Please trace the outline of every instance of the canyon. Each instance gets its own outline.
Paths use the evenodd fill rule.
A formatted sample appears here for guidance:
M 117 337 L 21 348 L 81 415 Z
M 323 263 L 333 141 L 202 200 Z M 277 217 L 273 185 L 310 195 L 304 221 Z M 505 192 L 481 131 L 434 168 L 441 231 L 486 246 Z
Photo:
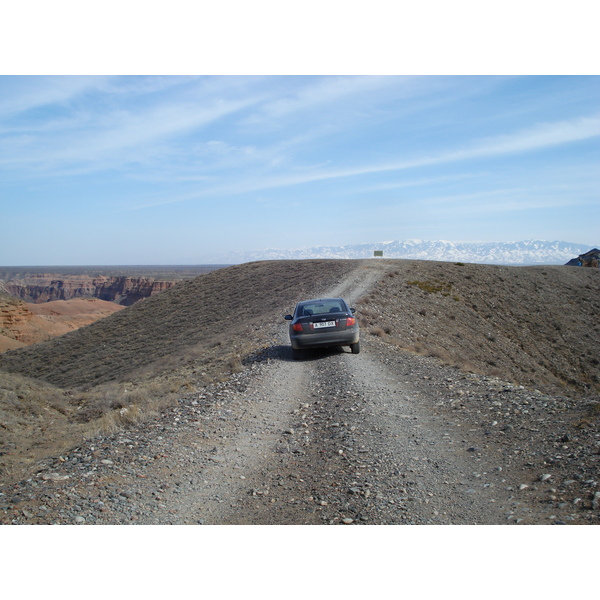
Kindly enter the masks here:
M 25 273 L 4 282 L 1 287 L 0 300 L 0 353 L 47 340 L 64 334 L 94 322 L 148 297 L 170 288 L 176 284 L 177 280 L 156 280 L 150 277 L 131 277 L 122 275 L 112 276 L 108 275 L 90 276 L 85 274 L 71 275 L 44 273 Z
M 175 286 L 176 281 L 168 280 L 161 281 L 146 277 L 110 276 L 91 277 L 83 275 L 68 276 L 44 273 L 36 274 L 9 281 L 4 284 L 5 291 L 10 295 L 30 303 L 42 303 L 60 300 L 70 300 L 76 298 L 95 298 L 125 306 L 129 306 L 142 299 Z
M 94 298 L 75 298 L 68 300 L 60 300 L 47 302 L 42 304 L 28 303 L 22 300 L 0 293 L 0 353 L 50 339 L 64 334 L 94 322 L 121 310 L 126 307 L 111 302 Z
M 85 326 L 172 287 L 180 281 L 220 268 L 221 265 L 186 266 L 73 267 L 0 267 L 0 353 L 47 340 Z

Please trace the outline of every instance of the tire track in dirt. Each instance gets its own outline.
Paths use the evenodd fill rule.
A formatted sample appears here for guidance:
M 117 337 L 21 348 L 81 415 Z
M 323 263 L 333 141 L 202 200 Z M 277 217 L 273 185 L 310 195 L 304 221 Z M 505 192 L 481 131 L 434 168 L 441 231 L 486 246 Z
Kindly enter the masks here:
M 359 264 L 358 268 L 351 272 L 343 281 L 333 288 L 328 291 L 323 297 L 343 297 L 350 304 L 354 304 L 364 295 L 370 290 L 373 285 L 391 269 L 390 265 L 383 261 L 373 259 L 363 261 Z
M 515 498 L 515 480 L 508 474 L 501 458 L 492 452 L 472 452 L 462 443 L 465 433 L 428 409 L 432 401 L 412 385 L 405 372 L 392 370 L 381 362 L 377 356 L 366 353 L 357 356 L 344 352 L 320 352 L 311 359 L 297 363 L 304 368 L 302 396 L 288 402 L 289 420 L 284 431 L 276 432 L 263 452 L 267 459 L 252 479 L 252 487 L 219 516 L 220 522 L 239 524 L 502 524 L 510 522 L 544 523 L 544 517 Z M 410 359 L 401 366 L 410 371 Z
M 179 520 L 185 523 L 226 524 L 251 524 L 256 522 L 255 516 L 248 506 L 248 499 L 254 496 L 269 495 L 269 488 L 265 484 L 272 467 L 273 452 L 286 429 L 292 408 L 302 400 L 304 385 L 304 371 L 301 364 L 286 360 L 269 367 L 266 381 L 247 393 L 238 406 L 238 414 L 223 438 L 214 447 L 209 465 L 201 471 L 198 489 L 191 490 L 183 503 L 186 509 L 180 513 Z

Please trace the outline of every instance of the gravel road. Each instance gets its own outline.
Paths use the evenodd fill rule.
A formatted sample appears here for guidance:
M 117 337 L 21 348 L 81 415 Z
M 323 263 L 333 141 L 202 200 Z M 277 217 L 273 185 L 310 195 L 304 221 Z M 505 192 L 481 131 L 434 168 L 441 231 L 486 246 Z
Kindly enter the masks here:
M 394 349 L 375 338 L 362 340 L 359 356 L 346 349 L 312 352 L 303 360 L 292 360 L 285 320 L 273 324 L 272 345 L 249 360 L 245 369 L 224 382 L 200 388 L 154 420 L 89 442 L 60 457 L 43 462 L 35 476 L 1 492 L 0 503 L 2 523 L 151 524 L 533 524 L 598 522 L 596 481 L 551 468 L 545 458 L 553 449 L 535 441 L 547 438 L 543 424 L 529 419 L 521 410 L 511 412 L 499 407 L 547 405 L 560 401 L 492 378 L 467 374 L 430 359 Z M 344 296 L 353 304 L 366 292 L 385 267 L 375 264 L 371 272 L 361 270 L 322 296 Z

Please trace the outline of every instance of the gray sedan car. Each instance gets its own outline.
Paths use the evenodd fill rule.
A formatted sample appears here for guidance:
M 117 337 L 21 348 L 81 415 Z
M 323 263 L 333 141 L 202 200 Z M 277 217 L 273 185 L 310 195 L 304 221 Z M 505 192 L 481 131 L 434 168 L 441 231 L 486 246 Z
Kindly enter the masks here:
M 346 302 L 341 298 L 326 298 L 302 301 L 297 304 L 293 315 L 285 315 L 285 319 L 290 321 L 289 330 L 290 341 L 295 359 L 299 358 L 303 349 L 324 347 L 349 346 L 354 355 L 360 352 L 358 320 L 354 317 L 355 309 L 349 308 Z

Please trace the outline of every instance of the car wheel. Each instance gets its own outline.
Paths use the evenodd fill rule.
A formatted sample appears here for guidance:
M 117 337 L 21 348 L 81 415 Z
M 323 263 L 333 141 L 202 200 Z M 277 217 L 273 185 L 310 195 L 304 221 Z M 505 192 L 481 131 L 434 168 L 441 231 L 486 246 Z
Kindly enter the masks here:
M 358 354 L 360 351 L 360 343 L 358 342 L 355 343 L 350 345 L 351 352 L 354 354 Z

